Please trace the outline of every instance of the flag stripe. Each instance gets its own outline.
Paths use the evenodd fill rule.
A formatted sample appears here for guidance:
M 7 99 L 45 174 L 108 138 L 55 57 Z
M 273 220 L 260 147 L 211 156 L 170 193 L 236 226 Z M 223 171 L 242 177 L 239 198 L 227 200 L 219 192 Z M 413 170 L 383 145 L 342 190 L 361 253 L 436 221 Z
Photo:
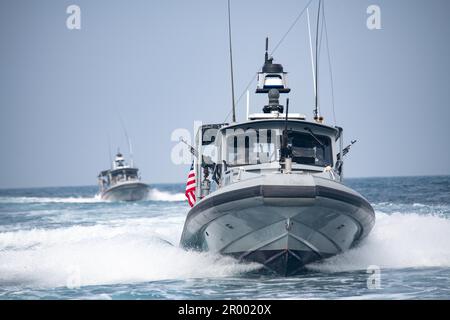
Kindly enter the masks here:
M 192 163 L 190 170 L 188 174 L 188 179 L 187 179 L 185 195 L 190 206 L 192 207 L 195 205 L 196 201 L 195 191 L 196 189 L 196 175 L 194 169 L 194 163 Z

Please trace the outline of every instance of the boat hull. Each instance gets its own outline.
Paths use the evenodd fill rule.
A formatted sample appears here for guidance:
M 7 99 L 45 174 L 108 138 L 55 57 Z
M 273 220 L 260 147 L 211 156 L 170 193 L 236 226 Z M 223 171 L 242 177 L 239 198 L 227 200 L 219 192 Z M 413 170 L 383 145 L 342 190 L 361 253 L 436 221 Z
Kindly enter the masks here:
M 183 247 L 229 255 L 241 260 L 261 263 L 266 269 L 284 276 L 293 275 L 301 271 L 306 264 L 338 254 L 352 247 L 369 233 L 375 222 L 374 211 L 368 202 L 359 194 L 337 182 L 306 175 L 274 175 L 260 178 L 250 182 L 240 182 L 213 194 L 202 200 L 190 210 L 184 228 L 181 241 Z
M 114 201 L 139 201 L 147 199 L 149 189 L 148 185 L 141 182 L 126 182 L 124 183 L 118 184 L 106 190 L 100 195 L 103 200 Z

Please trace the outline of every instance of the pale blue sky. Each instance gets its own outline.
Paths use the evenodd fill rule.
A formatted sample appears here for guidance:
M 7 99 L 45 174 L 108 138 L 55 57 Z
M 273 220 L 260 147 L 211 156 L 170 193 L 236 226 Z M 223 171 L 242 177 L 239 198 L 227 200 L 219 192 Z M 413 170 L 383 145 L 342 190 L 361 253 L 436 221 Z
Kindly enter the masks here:
M 177 128 L 192 128 L 194 120 L 222 122 L 229 111 L 230 96 L 226 0 L 95 1 L 1 0 L 0 5 L 0 187 L 58 186 L 95 184 L 97 172 L 109 166 L 108 135 L 114 150 L 118 145 L 126 151 L 126 143 L 119 118 L 123 117 L 133 142 L 135 159 L 146 182 L 184 182 L 190 165 L 176 166 L 171 163 L 170 152 L 175 143 L 170 141 L 171 132 Z M 337 124 L 344 127 L 346 139 L 359 139 L 346 161 L 346 176 L 373 176 L 449 174 L 450 66 L 449 22 L 450 2 L 446 0 L 326 0 L 326 12 L 334 79 Z M 279 40 L 308 1 L 294 0 L 232 0 L 236 92 L 238 96 L 263 62 L 264 38 L 269 35 L 272 46 Z M 291 111 L 312 115 L 313 95 L 306 21 L 303 17 L 273 56 L 289 71 L 291 89 Z M 333 124 L 326 56 L 323 51 L 320 89 L 323 112 L 328 123 Z M 369 31 L 366 26 L 366 9 L 371 3 L 381 6 L 382 30 Z M 74 3 L 81 7 L 82 29 L 70 31 L 66 27 L 66 7 Z M 252 111 L 259 111 L 266 99 L 252 97 Z M 245 117 L 244 99 L 238 106 L 238 120 Z M 318 5 L 314 0 L 312 11 Z

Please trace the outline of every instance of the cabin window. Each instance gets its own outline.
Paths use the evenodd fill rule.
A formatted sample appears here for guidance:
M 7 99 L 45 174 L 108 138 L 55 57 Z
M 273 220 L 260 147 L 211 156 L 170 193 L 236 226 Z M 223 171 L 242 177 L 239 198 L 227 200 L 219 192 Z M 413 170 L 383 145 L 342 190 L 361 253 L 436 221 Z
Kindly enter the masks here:
M 311 165 L 325 167 L 333 164 L 331 146 L 331 140 L 329 137 L 318 135 L 314 133 L 312 134 L 301 132 L 297 132 L 289 132 L 288 137 L 288 144 L 292 147 L 293 162 L 300 164 Z
M 227 166 L 231 167 L 264 164 L 278 162 L 280 159 L 280 153 L 283 129 L 277 128 L 267 129 L 243 128 L 236 129 L 228 129 L 224 131 L 225 139 L 225 143 L 221 150 L 221 160 L 225 161 Z M 313 128 L 311 132 L 300 131 L 290 128 L 288 135 L 288 144 L 292 150 L 292 159 L 294 164 L 324 167 L 329 166 L 333 166 L 332 139 L 327 135 L 322 135 Z
M 118 168 L 119 167 L 123 167 L 124 165 L 124 160 L 116 160 Z
M 273 137 L 279 137 L 278 130 L 261 129 L 257 130 L 253 129 L 245 130 L 239 129 L 231 134 L 227 134 L 227 148 L 225 160 L 229 166 L 239 166 L 260 164 L 273 162 L 278 160 L 279 139 Z
M 230 167 L 262 164 L 275 162 L 279 161 L 280 157 L 282 130 L 278 129 L 238 129 L 234 130 L 230 129 L 226 134 L 226 149 L 223 158 Z M 288 144 L 292 150 L 293 162 L 297 164 L 325 167 L 333 164 L 331 138 L 314 132 L 294 131 L 290 130 L 288 134 Z

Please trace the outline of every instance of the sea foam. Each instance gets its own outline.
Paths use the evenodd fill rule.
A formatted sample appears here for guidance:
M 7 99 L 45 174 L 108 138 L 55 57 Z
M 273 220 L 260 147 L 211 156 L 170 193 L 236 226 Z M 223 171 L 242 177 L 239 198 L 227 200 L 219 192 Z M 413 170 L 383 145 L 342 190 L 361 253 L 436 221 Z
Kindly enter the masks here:
M 355 270 L 365 270 L 368 266 L 375 265 L 381 268 L 407 268 L 430 267 L 450 267 L 450 220 L 441 216 L 433 215 L 425 215 L 414 213 L 394 213 L 389 215 L 381 212 L 376 212 L 376 223 L 374 228 L 367 238 L 355 248 L 319 263 L 312 264 L 308 267 L 315 270 L 337 272 Z
M 185 195 L 181 193 L 172 193 L 164 191 L 161 191 L 157 189 L 150 189 L 148 197 L 148 200 L 157 201 L 167 201 L 171 202 L 184 201 L 186 200 Z
M 113 225 L 75 226 L 65 228 L 24 230 L 0 233 L 0 286 L 40 286 L 44 287 L 77 286 L 142 282 L 160 280 L 172 280 L 194 278 L 209 278 L 235 275 L 259 268 L 258 264 L 242 264 L 231 258 L 212 254 L 186 251 L 170 244 L 165 234 L 170 232 L 178 234 L 171 242 L 177 244 L 179 231 L 182 227 L 182 220 L 158 227 L 163 222 L 141 219 L 133 223 L 129 221 L 121 224 L 116 220 Z

